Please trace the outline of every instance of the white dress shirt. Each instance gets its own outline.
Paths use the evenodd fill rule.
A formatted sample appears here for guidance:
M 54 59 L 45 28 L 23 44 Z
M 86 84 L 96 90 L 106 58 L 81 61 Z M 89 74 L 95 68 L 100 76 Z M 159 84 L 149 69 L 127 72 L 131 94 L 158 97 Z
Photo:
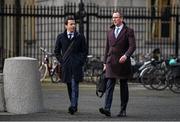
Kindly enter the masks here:
M 115 27 L 114 35 L 115 33 L 116 38 L 117 38 L 124 25 L 125 24 L 121 24 L 118 28 L 118 26 Z
M 72 32 L 67 32 L 67 35 L 69 39 L 71 39 L 74 37 L 74 33 Z M 71 38 L 70 37 L 71 34 Z

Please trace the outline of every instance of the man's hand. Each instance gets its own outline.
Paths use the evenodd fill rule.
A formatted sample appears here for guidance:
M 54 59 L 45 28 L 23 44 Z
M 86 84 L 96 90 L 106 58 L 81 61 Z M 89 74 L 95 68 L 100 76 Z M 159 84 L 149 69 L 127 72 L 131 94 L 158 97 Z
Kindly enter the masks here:
M 119 63 L 124 63 L 126 61 L 127 57 L 126 55 L 123 55 L 121 58 L 120 56 Z

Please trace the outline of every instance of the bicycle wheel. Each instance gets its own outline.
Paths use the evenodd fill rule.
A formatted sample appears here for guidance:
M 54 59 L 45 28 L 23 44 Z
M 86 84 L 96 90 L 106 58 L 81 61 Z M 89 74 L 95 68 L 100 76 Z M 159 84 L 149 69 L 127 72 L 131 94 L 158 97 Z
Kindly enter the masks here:
M 168 83 L 166 79 L 165 73 L 166 72 L 160 69 L 157 69 L 152 73 L 156 75 L 155 76 L 154 80 L 150 81 L 152 82 L 151 85 L 152 89 L 161 91 L 162 90 L 166 89 L 168 87 Z
M 83 68 L 84 74 L 84 81 L 88 82 L 92 82 L 93 78 L 92 80 L 92 75 L 91 64 L 88 62 L 86 62 Z
M 95 61 L 91 62 L 92 64 L 91 71 L 92 69 L 92 76 L 94 80 L 94 82 L 97 82 L 99 76 L 102 72 L 103 67 L 103 63 L 100 61 Z
M 150 90 L 152 90 L 151 84 L 154 79 L 153 73 L 153 69 L 150 67 L 148 67 L 143 70 L 142 71 L 140 75 L 140 81 L 142 85 L 146 88 Z
M 59 74 L 54 70 L 51 74 L 50 76 L 51 78 L 52 83 L 59 83 L 60 81 Z
M 96 83 L 98 79 L 98 77 L 99 77 L 103 70 L 98 68 L 94 68 L 92 72 L 93 72 L 92 77 L 95 79 L 93 81 Z
M 52 83 L 59 83 L 61 80 L 61 69 L 60 65 L 55 65 L 57 66 L 53 67 L 52 68 L 50 71 L 50 75 Z
M 42 64 L 39 69 L 40 73 L 40 81 L 42 82 L 45 78 L 48 71 L 47 68 L 48 70 L 47 65 L 43 64 Z
M 91 74 L 93 74 L 91 69 L 86 69 L 84 72 L 84 80 L 88 82 L 93 82 L 93 75 Z
M 173 77 L 170 79 L 170 83 L 169 88 L 171 91 L 175 93 L 180 94 L 180 77 Z

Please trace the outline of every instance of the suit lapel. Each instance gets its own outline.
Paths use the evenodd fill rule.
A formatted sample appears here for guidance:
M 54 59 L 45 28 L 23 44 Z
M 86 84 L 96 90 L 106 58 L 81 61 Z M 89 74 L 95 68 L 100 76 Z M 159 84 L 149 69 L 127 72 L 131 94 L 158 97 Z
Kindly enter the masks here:
M 117 41 L 120 40 L 121 37 L 125 34 L 126 30 L 125 26 L 123 26 L 123 27 L 119 34 L 117 38 Z

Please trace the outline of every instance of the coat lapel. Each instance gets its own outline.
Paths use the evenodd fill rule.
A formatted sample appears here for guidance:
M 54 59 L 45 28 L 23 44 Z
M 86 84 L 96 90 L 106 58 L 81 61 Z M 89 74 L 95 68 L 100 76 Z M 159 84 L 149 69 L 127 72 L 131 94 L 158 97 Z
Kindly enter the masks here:
M 115 38 L 115 35 L 114 35 L 114 43 L 112 43 L 112 46 L 116 45 L 121 40 L 122 36 L 124 36 L 125 33 L 126 33 L 126 27 L 125 26 L 122 29 L 117 38 Z M 114 32 L 114 31 L 113 31 Z M 114 34 L 114 33 L 113 34 Z
M 121 37 L 125 34 L 126 30 L 125 26 L 123 26 L 123 27 L 117 38 L 117 41 L 120 40 Z
M 112 45 L 113 46 L 117 44 L 115 43 L 117 43 L 121 40 L 122 36 L 126 33 L 126 26 L 124 25 L 122 29 L 117 38 L 115 36 L 114 32 L 115 28 L 112 29 L 109 34 L 110 34 L 110 42 Z
M 114 35 L 114 30 L 113 28 L 110 32 L 110 42 L 113 46 L 115 44 L 116 40 L 115 33 Z

